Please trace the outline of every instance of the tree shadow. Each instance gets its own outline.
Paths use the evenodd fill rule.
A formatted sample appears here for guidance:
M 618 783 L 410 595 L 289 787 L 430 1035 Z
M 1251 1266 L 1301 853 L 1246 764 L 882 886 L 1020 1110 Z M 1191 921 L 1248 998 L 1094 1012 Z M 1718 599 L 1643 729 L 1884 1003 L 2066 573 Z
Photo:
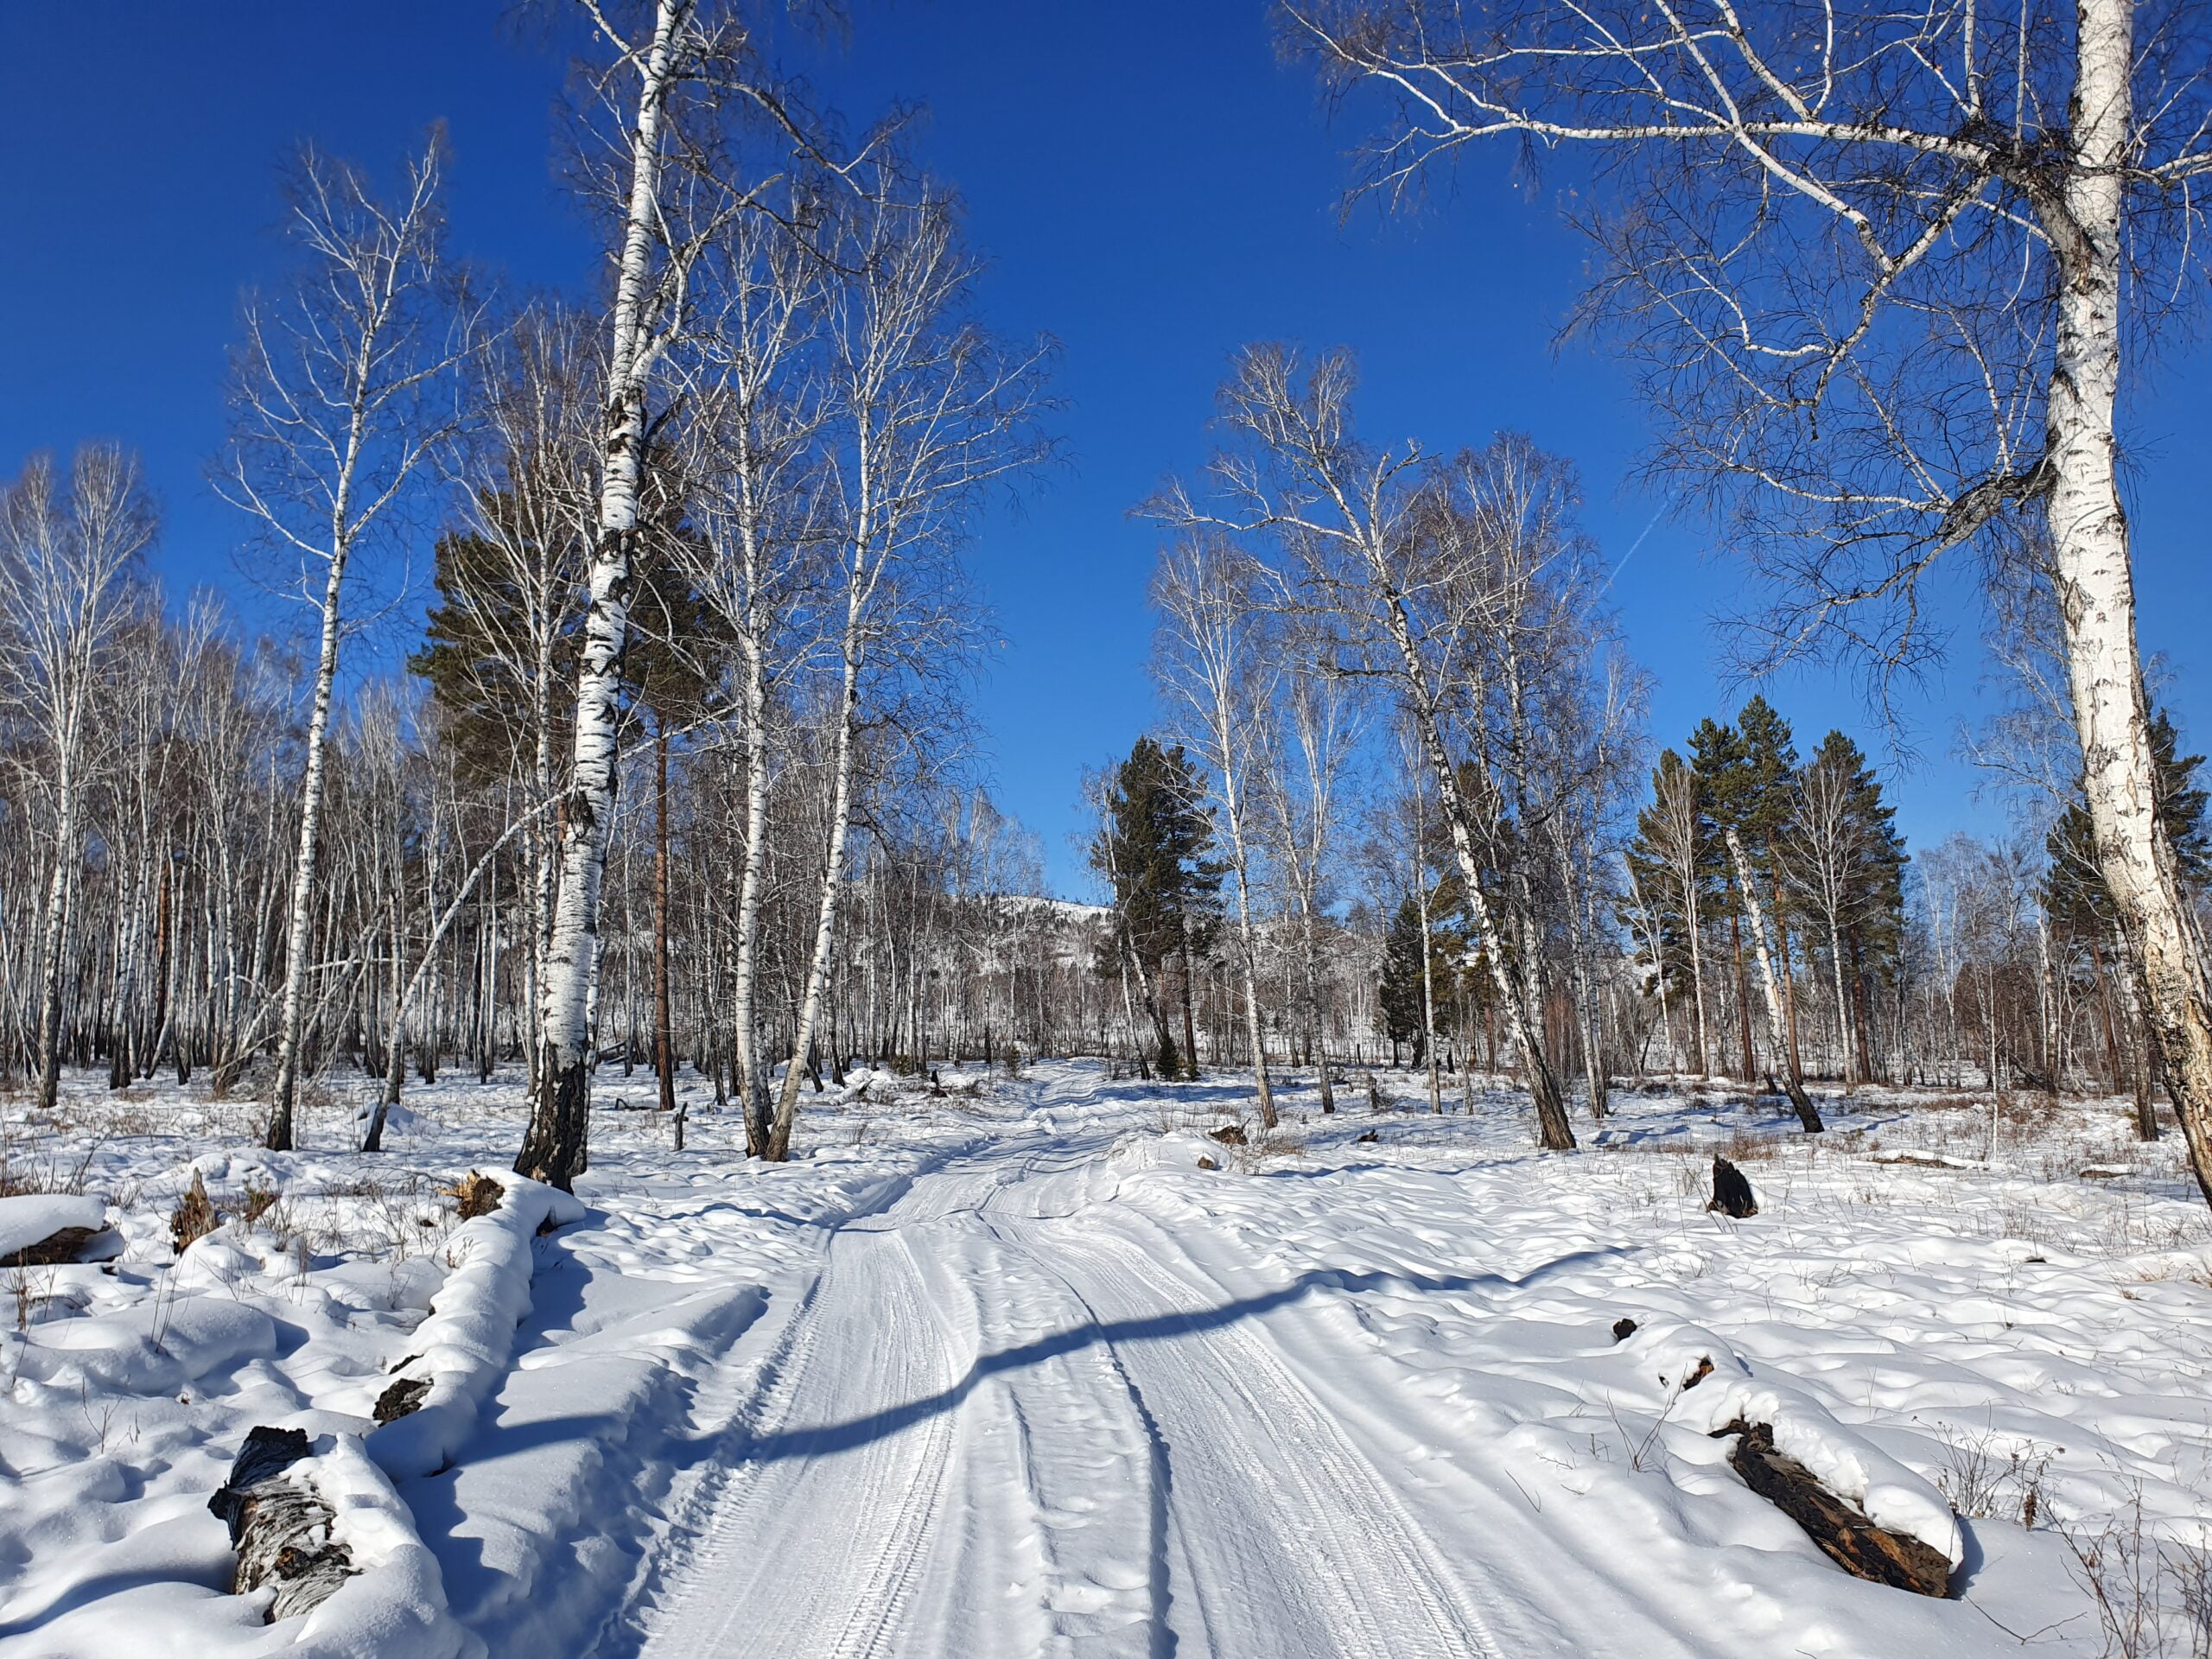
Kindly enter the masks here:
M 935 1393 L 839 1422 L 775 1431 L 750 1440 L 744 1452 L 747 1460 L 764 1463 L 794 1458 L 829 1455 L 865 1446 L 957 1408 L 986 1379 L 1097 1346 L 1165 1340 L 1217 1330 L 1274 1312 L 1324 1291 L 1364 1292 L 1384 1290 L 1433 1294 L 1522 1288 L 1577 1265 L 1630 1253 L 1630 1247 L 1617 1246 L 1570 1252 L 1516 1278 L 1498 1274 L 1444 1276 L 1312 1269 L 1280 1289 L 1205 1308 L 1112 1320 L 1088 1320 L 1030 1342 L 981 1354 L 962 1378 Z

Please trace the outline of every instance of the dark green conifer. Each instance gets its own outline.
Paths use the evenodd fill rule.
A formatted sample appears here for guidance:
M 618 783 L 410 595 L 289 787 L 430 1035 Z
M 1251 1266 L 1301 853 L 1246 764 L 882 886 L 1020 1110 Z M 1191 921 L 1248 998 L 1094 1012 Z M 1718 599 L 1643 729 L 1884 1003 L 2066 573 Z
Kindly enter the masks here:
M 1111 886 L 1122 944 L 1144 974 L 1158 1040 L 1161 1074 L 1197 1077 L 1192 984 L 1193 964 L 1208 950 L 1221 916 L 1221 887 L 1228 864 L 1211 856 L 1215 841 L 1211 816 L 1203 808 L 1204 784 L 1179 745 L 1166 748 L 1148 737 L 1141 738 L 1109 779 L 1105 823 L 1091 850 L 1093 865 Z M 1165 976 L 1171 961 L 1178 966 L 1184 1040 L 1179 1055 L 1166 1021 Z

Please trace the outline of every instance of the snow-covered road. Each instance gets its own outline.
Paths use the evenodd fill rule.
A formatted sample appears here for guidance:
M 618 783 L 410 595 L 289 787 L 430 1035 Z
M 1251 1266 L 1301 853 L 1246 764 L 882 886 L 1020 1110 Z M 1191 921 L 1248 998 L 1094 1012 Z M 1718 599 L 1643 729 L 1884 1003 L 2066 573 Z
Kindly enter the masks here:
M 1521 1153 L 1509 1122 L 1471 1137 L 1433 1119 L 1387 1122 L 1375 1149 L 1352 1142 L 1365 1122 L 1305 1123 L 1333 1148 L 1319 1157 L 1226 1154 L 1194 1132 L 1217 1119 L 1208 1091 L 1160 1100 L 1078 1066 L 1042 1073 L 845 1218 L 821 1224 L 781 1303 L 730 1357 L 738 1402 L 688 1503 L 677 1503 L 607 1650 L 668 1659 L 708 1655 L 900 1656 L 1603 1656 L 1997 1654 L 2018 1645 L 1992 1618 L 2075 1614 L 2042 1639 L 2095 1651 L 2061 1541 L 1988 1519 L 2009 1502 L 2001 1450 L 1967 1536 L 1966 1599 L 1936 1604 L 1846 1579 L 1735 1477 L 1710 1433 L 1751 1389 L 1771 1389 L 1827 1453 L 1942 1532 L 1959 1447 L 2096 1442 L 2076 1331 L 2031 1305 L 2083 1304 L 2082 1275 L 2017 1240 L 1974 1238 L 1848 1208 L 1851 1177 L 1760 1166 L 1775 1215 L 1757 1232 L 1703 1217 L 1670 1158 L 1558 1164 Z M 2207 1414 L 2181 1397 L 2126 1409 L 2138 1471 L 2202 1455 Z M 2201 1376 L 2202 1322 L 2150 1363 Z M 1994 1379 L 2068 1396 L 2015 1410 Z M 1707 1356 L 1725 1381 L 1687 1395 L 1680 1382 Z M 1611 1323 L 1625 1313 L 1643 1329 L 1616 1344 Z
M 1160 1234 L 1153 1250 L 1102 1223 L 1118 1185 L 1103 1160 L 1112 1130 L 1064 1128 L 1049 1105 L 1029 1126 L 919 1175 L 890 1207 L 836 1229 L 811 1291 L 785 1327 L 753 1432 L 687 1562 L 658 1589 L 644 1618 L 645 1655 L 798 1654 L 846 1659 L 868 1655 L 1140 1656 L 1175 1651 L 1180 1637 L 1199 1652 L 1414 1659 L 1500 1655 L 1483 1612 L 1479 1576 L 1444 1559 L 1400 1496 L 1398 1459 L 1383 1467 L 1288 1363 L 1268 1324 L 1296 1294 L 1241 1300 Z

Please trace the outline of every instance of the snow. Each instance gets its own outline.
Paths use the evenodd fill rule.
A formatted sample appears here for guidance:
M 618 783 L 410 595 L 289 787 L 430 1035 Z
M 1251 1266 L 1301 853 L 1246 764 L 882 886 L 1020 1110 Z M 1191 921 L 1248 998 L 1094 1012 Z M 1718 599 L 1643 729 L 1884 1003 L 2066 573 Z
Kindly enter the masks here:
M 251 1107 L 165 1088 L 124 1103 L 74 1077 L 46 1155 L 111 1196 L 120 1261 L 20 1271 L 0 1351 L 0 1651 L 31 1654 L 628 1655 L 1223 1655 L 1958 1656 L 2107 1650 L 2086 1560 L 2145 1561 L 2152 1591 L 2212 1548 L 2212 1226 L 2169 1141 L 2136 1146 L 2120 1102 L 2007 1103 L 1992 1122 L 1989 1097 L 1866 1093 L 1821 1103 L 1832 1132 L 1802 1137 L 1784 1108 L 1699 1084 L 1630 1093 L 1577 1154 L 1533 1153 L 1525 1100 L 1500 1089 L 1440 1119 L 1404 1103 L 1320 1117 L 1308 1077 L 1285 1090 L 1286 1129 L 1230 1148 L 1205 1135 L 1249 1104 L 1236 1079 L 1153 1087 L 1080 1062 L 1035 1065 L 1021 1078 L 940 1067 L 947 1094 L 879 1071 L 801 1102 L 799 1157 L 778 1168 L 743 1161 L 741 1125 L 690 1090 L 690 1151 L 670 1152 L 649 1076 L 601 1075 L 592 1165 L 575 1199 L 510 1177 L 497 1211 L 460 1224 L 437 1188 L 515 1144 L 523 1104 L 514 1077 L 411 1089 L 388 1154 L 340 1151 L 358 1101 L 340 1087 L 304 1120 L 304 1152 L 256 1150 Z M 267 1627 L 256 1599 L 227 1596 L 227 1540 L 205 1506 L 249 1427 L 300 1426 L 360 1573 L 312 1615 Z M 1956 1599 L 1936 1601 L 1849 1579 L 1734 1474 L 1716 1430 L 1741 1416 L 1882 1523 L 1923 1537 L 1956 1565 Z M 226 1209 L 250 1185 L 281 1195 L 253 1225 L 237 1216 L 172 1262 L 166 1217 L 197 1169 Z M 1703 1210 L 1712 1153 L 1738 1161 L 1762 1208 L 1740 1224 Z M 430 1382 L 423 1410 L 378 1427 L 372 1403 L 398 1377 Z
M 334 1512 L 333 1534 L 347 1549 L 358 1573 L 302 1619 L 280 1650 L 317 1659 L 382 1659 L 402 1654 L 424 1659 L 481 1659 L 484 1642 L 454 1620 L 448 1609 L 438 1563 L 417 1535 L 412 1513 L 355 1436 L 340 1433 L 315 1446 L 315 1457 L 298 1466 Z
M 58 1193 L 36 1193 L 0 1198 L 0 1259 L 17 1255 L 66 1230 L 80 1229 L 99 1232 L 105 1225 L 105 1206 L 99 1198 Z
M 569 1193 L 518 1176 L 509 1176 L 498 1209 L 461 1224 L 448 1242 L 446 1255 L 454 1264 L 409 1345 L 418 1351 L 395 1370 L 399 1376 L 427 1380 L 429 1385 L 416 1412 L 380 1427 L 371 1438 L 368 1451 L 380 1468 L 395 1477 L 432 1475 L 447 1466 L 474 1428 L 480 1405 L 505 1376 L 515 1328 L 531 1310 L 534 1236 L 544 1224 L 564 1225 L 583 1219 L 585 1207 Z

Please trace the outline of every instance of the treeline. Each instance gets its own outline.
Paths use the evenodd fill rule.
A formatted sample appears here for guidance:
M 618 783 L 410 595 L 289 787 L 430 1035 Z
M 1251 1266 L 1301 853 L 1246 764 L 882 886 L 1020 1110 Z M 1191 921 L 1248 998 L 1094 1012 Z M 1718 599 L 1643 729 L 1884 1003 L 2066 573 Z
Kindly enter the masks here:
M 315 622 L 298 652 L 245 639 L 203 606 L 165 612 L 143 573 L 154 515 L 122 451 L 92 448 L 64 473 L 35 460 L 0 499 L 0 1061 L 34 1078 L 49 1106 L 70 1057 L 118 1079 L 178 1065 L 234 1084 L 264 1065 L 270 1146 L 291 1145 L 302 1083 L 356 1063 L 381 1079 L 516 1056 L 530 1080 L 531 1116 L 516 1167 L 563 1185 L 586 1166 L 594 1077 L 608 1062 L 653 1065 L 668 1101 L 688 1058 L 741 1110 L 752 1152 L 786 1156 L 805 1081 L 852 1059 L 1108 1047 L 1157 1072 L 1254 1066 L 1270 1122 L 1278 1071 L 1410 1048 L 1440 1104 L 1446 1065 L 1515 1073 L 1554 1147 L 1617 1077 L 1652 1065 L 1770 1077 L 1820 1127 L 1805 1078 L 2120 1084 L 2183 1106 L 2200 1175 L 2212 1175 L 2212 999 L 2204 995 L 2202 797 L 2169 725 L 2154 721 L 2134 637 L 2112 401 L 2121 385 L 2116 299 L 2094 329 L 2061 323 L 2079 296 L 2118 292 L 2133 236 L 2164 258 L 2196 251 L 2148 205 L 2201 168 L 2203 125 L 2180 133 L 2087 238 L 2066 191 L 2024 184 L 1943 79 L 1853 86 L 1828 180 L 1771 215 L 1770 170 L 1689 164 L 1764 144 L 1733 114 L 1593 140 L 1671 207 L 1599 219 L 1604 274 L 1589 316 L 1614 331 L 1665 434 L 1659 459 L 1722 507 L 1723 535 L 1775 579 L 1771 662 L 1827 643 L 1885 672 L 1921 661 L 1917 581 L 1938 554 L 1971 543 L 2041 606 L 2044 808 L 2024 841 L 1950 844 L 1916 859 L 1897 842 L 1876 780 L 1847 737 L 1802 759 L 1774 710 L 1756 702 L 1654 765 L 1570 469 L 1525 438 L 1456 454 L 1363 433 L 1345 353 L 1239 353 L 1221 389 L 1221 452 L 1145 507 L 1166 539 L 1155 589 L 1164 741 L 1140 748 L 1096 788 L 1095 863 L 1113 907 L 1018 902 L 1034 855 L 970 786 L 963 702 L 978 613 L 958 556 L 984 492 L 1050 456 L 1047 345 L 996 337 L 977 313 L 958 204 L 906 156 L 895 122 L 849 134 L 779 77 L 741 13 L 718 0 L 626 0 L 563 9 L 578 67 L 566 159 L 604 257 L 590 296 L 503 301 L 448 251 L 435 135 L 391 185 L 310 149 L 287 174 L 288 277 L 250 298 L 213 475 Z M 1293 48 L 1348 87 L 1416 76 L 1434 93 L 1383 118 L 1379 154 L 1420 167 L 1501 126 L 1549 133 L 1592 59 L 1525 41 L 1502 59 L 1406 22 L 1394 3 L 1284 14 Z M 385 575 L 428 539 L 438 594 L 410 678 L 359 682 L 362 625 L 393 596 Z M 1740 208 L 1775 231 L 1681 308 L 1647 283 L 1734 240 L 1702 232 Z M 1985 63 L 1967 32 L 1970 108 L 2027 96 L 2028 56 Z M 1848 158 L 1865 143 L 1959 171 L 1940 187 Z M 2059 144 L 2051 163 L 2084 191 L 2118 165 Z M 2039 41 L 2034 85 L 2072 85 L 2071 47 Z M 1948 234 L 1959 203 L 1995 202 L 1993 240 Z M 1764 340 L 1821 315 L 1834 352 Z M 1645 92 L 1670 112 L 1702 108 L 1699 86 Z M 1853 263 L 1900 237 L 1870 290 Z M 1491 83 L 1501 62 L 1548 64 L 1535 79 Z
M 11 721 L 0 795 L 16 877 L 0 887 L 0 1067 L 35 1083 L 46 1062 L 104 1068 L 115 1087 L 152 1075 L 207 1076 L 219 1092 L 270 1078 L 284 969 L 285 900 L 298 841 L 302 665 L 272 641 L 243 639 L 206 598 L 168 611 L 149 582 L 130 593 L 79 719 L 71 809 L 76 857 L 60 859 L 57 749 Z M 531 1061 L 545 819 L 524 781 L 490 765 L 478 732 L 421 679 L 380 678 L 347 697 L 334 723 L 324 806 L 327 857 L 317 892 L 306 1069 L 387 1078 L 392 1100 L 407 1077 Z M 1101 995 L 1090 969 L 1084 907 L 1027 898 L 1044 884 L 1036 839 L 957 779 L 870 766 L 817 1053 L 826 1073 L 861 1058 L 920 1067 L 952 1056 L 988 1060 L 1097 1044 Z M 646 711 L 631 727 L 607 871 L 598 1025 L 602 1064 L 672 1076 L 688 1064 L 721 1096 L 732 1087 L 733 870 L 741 863 L 743 754 L 696 730 L 661 744 Z M 767 818 L 760 968 L 767 1042 L 787 1056 L 814 938 L 829 784 L 820 721 L 791 735 Z M 58 885 L 61 922 L 50 951 L 45 924 Z
M 1052 941 L 1061 914 L 985 902 L 1038 883 L 1024 838 L 961 780 L 969 745 L 962 696 L 977 620 L 957 560 L 980 493 L 1043 460 L 1046 342 L 1004 342 L 979 321 L 957 202 L 906 157 L 895 122 L 854 137 L 777 77 L 734 10 L 685 0 L 574 8 L 573 178 L 605 241 L 607 287 L 591 301 L 501 302 L 445 249 L 442 141 L 435 133 L 387 191 L 359 167 L 306 149 L 286 174 L 287 279 L 245 304 L 216 486 L 251 524 L 265 575 L 308 603 L 317 625 L 301 658 L 237 639 L 204 608 L 166 617 L 143 570 L 154 517 L 127 455 L 89 448 L 67 481 L 40 460 L 8 491 L 1 542 L 9 832 L 22 878 L 5 889 L 6 1061 L 32 1071 L 49 1107 L 65 1058 L 105 1060 L 118 1080 L 162 1065 L 211 1068 L 223 1084 L 265 1060 L 269 1145 L 290 1146 L 302 1084 L 343 1059 L 401 1085 L 404 1056 L 523 1058 L 533 1109 L 517 1169 L 564 1185 L 587 1163 L 592 1077 L 610 1054 L 659 1068 L 664 1102 L 681 1054 L 741 1104 L 751 1150 L 785 1156 L 804 1078 L 857 1054 L 925 1061 L 945 1046 L 1048 1044 L 1090 988 Z M 408 679 L 348 691 L 341 665 L 425 521 L 435 524 L 435 606 Z
M 1546 1144 L 1572 1144 L 1568 1096 L 1601 1119 L 1614 1077 L 1656 1071 L 1732 1077 L 1787 1094 L 1808 1130 L 1821 1123 L 1804 1081 L 2134 1090 L 2144 1134 L 2157 1133 L 2148 1091 L 2160 1073 L 2126 938 L 2094 856 L 2078 781 L 2024 804 L 2035 828 L 1994 845 L 1957 835 L 1914 864 L 1873 768 L 1850 734 L 1832 730 L 1802 759 L 1788 721 L 1760 696 L 1648 762 L 1643 675 L 1623 652 L 1568 465 L 1515 435 L 1450 457 L 1363 443 L 1352 422 L 1351 361 L 1261 346 L 1245 352 L 1221 397 L 1232 442 L 1196 485 L 1173 482 L 1148 509 L 1172 529 L 1154 587 L 1164 728 L 1097 781 L 1093 867 L 1113 902 L 1114 936 L 1100 969 L 1118 981 L 1125 1049 L 1144 1070 L 1187 1077 L 1202 1059 L 1255 1068 L 1262 1117 L 1272 1116 L 1270 1068 L 1311 1066 L 1332 1105 L 1332 1065 L 1412 1062 L 1441 1110 L 1447 1073 L 1510 1069 L 1535 1099 Z M 2178 851 L 2185 893 L 2202 907 L 2207 860 L 2203 796 L 2169 719 L 2156 715 L 2162 829 Z M 2044 775 L 2068 777 L 2073 734 L 2055 723 L 2041 737 Z

